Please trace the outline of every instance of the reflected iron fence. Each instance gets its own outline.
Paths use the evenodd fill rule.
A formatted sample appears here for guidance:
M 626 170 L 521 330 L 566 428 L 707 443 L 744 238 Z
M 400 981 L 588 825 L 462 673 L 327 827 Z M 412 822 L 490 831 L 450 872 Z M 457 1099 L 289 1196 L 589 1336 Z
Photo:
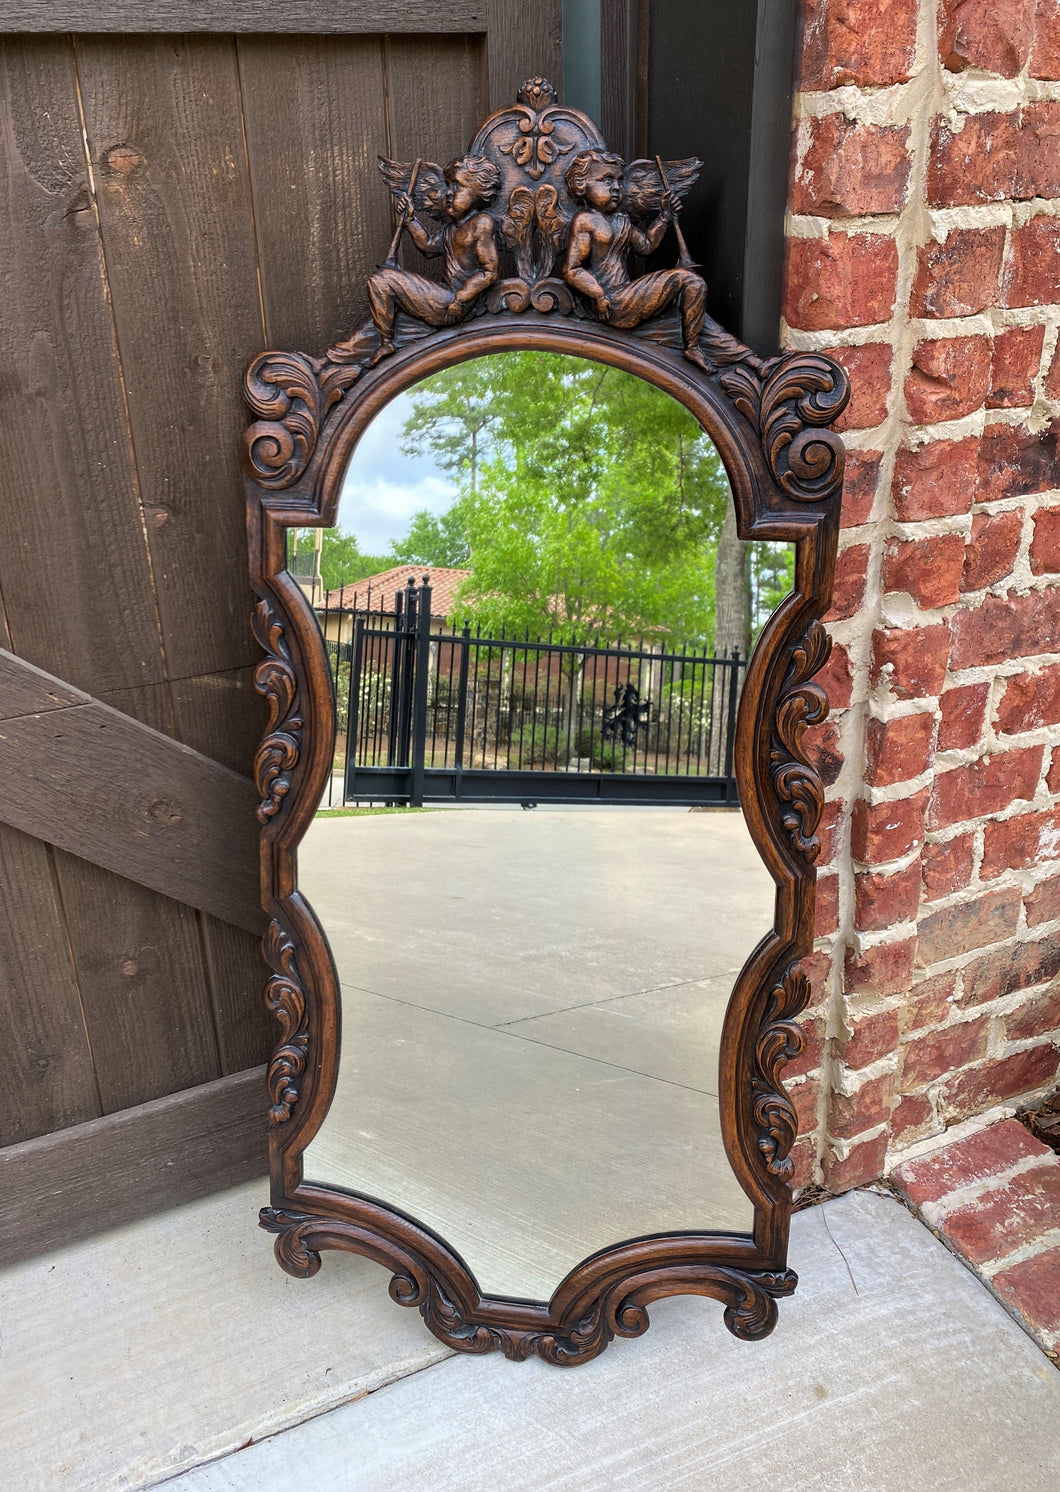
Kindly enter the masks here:
M 427 577 L 395 595 L 393 610 L 318 609 L 335 687 L 337 726 L 335 802 L 378 801 L 415 804 L 449 800 L 523 802 L 592 800 L 631 803 L 736 804 L 733 758 L 737 706 L 746 660 L 737 653 L 718 659 L 705 651 L 650 641 L 608 643 L 553 634 L 545 638 L 482 635 L 467 625 L 454 629 L 431 617 L 431 588 Z

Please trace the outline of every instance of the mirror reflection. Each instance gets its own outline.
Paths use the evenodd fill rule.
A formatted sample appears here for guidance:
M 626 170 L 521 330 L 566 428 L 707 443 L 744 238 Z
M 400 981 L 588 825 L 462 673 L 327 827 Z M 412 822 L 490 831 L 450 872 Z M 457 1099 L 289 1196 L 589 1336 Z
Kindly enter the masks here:
M 345 476 L 337 530 L 290 532 L 289 565 L 317 613 L 335 682 L 337 742 L 333 774 L 299 852 L 299 882 L 329 938 L 341 985 L 343 1035 L 337 1091 L 325 1124 L 305 1154 L 305 1178 L 381 1199 L 430 1227 L 460 1253 L 486 1293 L 543 1301 L 586 1255 L 629 1238 L 677 1230 L 750 1232 L 754 1212 L 725 1159 L 718 1113 L 718 1052 L 726 1004 L 742 964 L 772 925 L 774 888 L 744 826 L 732 773 L 736 708 L 754 636 L 792 583 L 791 546 L 740 543 L 724 468 L 711 441 L 682 405 L 636 376 L 558 353 L 513 352 L 473 360 L 438 374 L 392 402 L 361 441 Z

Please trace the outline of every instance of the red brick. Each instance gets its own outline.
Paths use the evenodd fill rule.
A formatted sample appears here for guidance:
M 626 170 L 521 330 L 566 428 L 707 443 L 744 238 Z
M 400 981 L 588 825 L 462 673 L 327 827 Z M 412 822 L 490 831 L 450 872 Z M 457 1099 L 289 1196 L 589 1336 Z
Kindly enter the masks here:
M 889 343 L 875 343 L 856 347 L 839 347 L 827 349 L 824 354 L 839 363 L 849 375 L 852 390 L 850 403 L 834 427 L 840 431 L 867 429 L 879 425 L 887 416 L 887 403 L 891 385 L 891 369 L 893 349 Z
M 893 311 L 897 275 L 897 249 L 893 239 L 879 235 L 834 233 L 825 239 L 788 239 L 787 252 L 785 316 L 792 326 L 808 330 L 840 329 L 888 321 Z
M 835 830 L 841 805 L 838 801 L 833 800 L 824 804 L 817 832 L 821 847 L 817 862 L 819 869 L 829 864 L 833 858 L 835 851 Z
M 792 212 L 832 217 L 859 216 L 899 212 L 906 202 L 911 162 L 908 152 L 909 128 L 858 124 L 839 112 L 821 117 L 805 119 L 799 126 L 800 160 L 790 186 L 790 204 Z
M 1030 562 L 1032 571 L 1035 575 L 1060 572 L 1060 508 L 1041 508 L 1034 516 L 1032 541 L 1030 548 Z
M 1025 869 L 1060 857 L 1060 809 L 1051 811 L 1030 813 L 1003 820 L 988 822 L 984 830 L 984 856 L 980 874 L 984 880 L 992 879 L 1007 869 Z
M 824 1047 L 824 1022 L 822 1016 L 805 1014 L 800 1018 L 798 1023 L 804 1038 L 803 1053 L 784 1066 L 783 1075 L 784 1079 L 792 1079 L 818 1069 L 823 1059 Z
M 1012 734 L 1060 722 L 1060 665 L 1051 665 L 1036 673 L 1026 673 L 1009 677 L 998 708 L 997 725 L 999 732 Z
M 828 719 L 823 724 L 812 727 L 805 737 L 804 746 L 809 761 L 821 778 L 826 787 L 834 784 L 840 772 L 843 760 L 837 725 L 833 719 Z
M 912 979 L 915 938 L 909 938 L 895 942 L 877 945 L 860 951 L 848 948 L 845 961 L 845 985 L 847 993 L 870 993 L 880 995 L 900 994 L 908 990 Z
M 972 1070 L 959 1073 L 947 1082 L 944 1098 L 945 1118 L 950 1122 L 972 1115 L 1008 1099 L 1023 1095 L 1046 1086 L 1055 1078 L 1060 1061 L 1060 1054 L 1051 1044 L 1042 1044 L 984 1064 Z
M 960 589 L 965 592 L 981 589 L 993 584 L 1011 574 L 1021 543 L 1024 514 L 1021 509 L 994 514 L 979 513 L 973 516 L 971 538 L 966 550 Z
M 1045 982 L 1060 972 L 1060 940 L 1053 938 L 1013 943 L 1004 949 L 972 961 L 963 969 L 963 994 L 961 1000 L 963 1006 L 982 1005 Z
M 925 900 L 932 900 L 944 897 L 965 887 L 970 881 L 972 875 L 974 843 L 972 835 L 964 834 L 943 842 L 924 844 L 921 859 Z
M 862 798 L 856 801 L 853 808 L 851 830 L 851 853 L 854 859 L 864 864 L 881 864 L 905 855 L 922 842 L 924 833 L 924 816 L 930 789 L 925 788 L 910 797 L 874 804 Z
M 791 1177 L 791 1184 L 797 1193 L 814 1183 L 816 1174 L 816 1155 L 817 1147 L 814 1137 L 807 1135 L 798 1139 L 792 1149 L 790 1156 L 794 1167 Z
M 901 1089 L 903 1093 L 915 1091 L 979 1059 L 985 1054 L 991 1021 L 987 1015 L 968 1021 L 953 1023 L 913 1037 L 903 1049 L 903 1059 Z
M 839 879 L 838 875 L 819 876 L 816 881 L 814 908 L 814 937 L 827 937 L 838 929 L 838 909 Z
M 1060 342 L 1058 342 L 1044 380 L 1044 391 L 1049 398 L 1060 399 Z
M 883 786 L 916 778 L 927 770 L 933 758 L 935 722 L 932 713 L 921 713 L 888 720 L 869 720 L 867 730 L 865 781 L 871 786 Z
M 1039 216 L 1022 226 L 1012 229 L 1008 254 L 1002 270 L 1000 304 L 1009 307 L 1031 306 L 1051 303 L 1057 301 L 1060 282 L 1060 218 Z
M 816 1079 L 811 1078 L 790 1085 L 787 1090 L 796 1112 L 799 1133 L 812 1132 L 817 1126 L 817 1107 L 819 1095 L 819 1085 Z
M 970 1205 L 947 1214 L 943 1226 L 947 1239 L 973 1264 L 981 1264 L 1003 1258 L 1030 1243 L 1049 1228 L 1056 1217 L 1060 1216 L 1060 1161 L 1050 1152 L 1039 1166 L 1025 1171 L 1008 1183 L 979 1197 Z
M 890 1120 L 894 1085 L 894 1074 L 889 1072 L 867 1080 L 852 1094 L 843 1094 L 833 1090 L 828 1125 L 829 1133 L 836 1138 L 849 1139 Z
M 892 1178 L 909 1201 L 918 1206 L 940 1201 L 955 1192 L 989 1181 L 1024 1160 L 1032 1158 L 1045 1159 L 1051 1152 L 1016 1119 L 1005 1119 L 965 1138 L 951 1143 L 927 1156 L 899 1165 L 892 1173 Z
M 936 776 L 932 801 L 928 816 L 928 828 L 941 829 L 962 821 L 1000 812 L 1014 802 L 1033 798 L 1040 778 L 1043 750 L 1042 746 L 1031 746 L 980 758 L 976 761 Z
M 990 687 L 986 682 L 960 686 L 947 690 L 942 694 L 939 701 L 941 713 L 937 745 L 939 751 L 966 749 L 974 745 L 981 737 Z
M 1051 793 L 1060 792 L 1060 748 L 1055 748 L 1052 755 L 1046 779 L 1047 787 Z
M 986 403 L 988 408 L 1028 407 L 1032 405 L 1035 397 L 1033 383 L 1038 373 L 1043 349 L 1045 327 L 1040 325 L 1028 327 L 1014 327 L 1001 331 L 995 336 L 993 344 L 989 394 Z
M 875 873 L 859 873 L 855 879 L 855 896 L 856 902 L 855 925 L 860 932 L 877 931 L 914 918 L 919 904 L 921 885 L 920 864 L 916 860 L 904 870 L 888 876 Z
M 888 85 L 909 79 L 915 56 L 917 0 L 877 0 L 869 7 L 860 0 L 802 0 L 797 51 L 799 88 L 828 90 L 844 84 Z
M 993 424 L 986 427 L 981 438 L 978 461 L 978 479 L 979 501 L 987 501 L 1049 490 L 1057 484 L 1057 459 L 1058 431 L 1057 422 L 1037 435 L 1021 427 L 1004 424 Z
M 1037 926 L 1044 922 L 1060 919 L 1060 875 L 1038 883 L 1025 899 L 1027 922 L 1029 927 Z
M 914 521 L 969 513 L 976 489 L 978 462 L 978 437 L 970 436 L 957 441 L 935 441 L 915 449 L 903 448 L 897 452 L 893 489 L 894 516 L 900 521 Z
M 934 1125 L 934 1111 L 930 1099 L 923 1094 L 905 1096 L 900 1099 L 892 1114 L 891 1123 L 891 1145 L 908 1145 L 931 1132 Z
M 805 956 L 797 962 L 811 986 L 811 1004 L 817 1004 L 828 998 L 828 981 L 832 963 L 831 952 L 818 951 Z
M 951 231 L 943 242 L 931 242 L 918 249 L 918 266 L 911 299 L 910 311 L 913 316 L 946 318 L 971 315 L 997 303 L 1000 274 L 1005 243 L 1005 228 L 1000 227 Z
M 954 72 L 974 68 L 1008 77 L 1016 77 L 1029 57 L 1034 31 L 1035 0 L 942 0 L 939 16 L 939 57 L 947 69 Z
M 858 526 L 868 521 L 877 489 L 882 452 L 857 450 L 846 452 L 844 483 L 843 488 L 841 525 L 846 528 Z
M 1011 199 L 1022 200 L 1060 195 L 1060 151 L 1057 147 L 1060 130 L 1060 104 L 1039 101 L 1009 113 L 963 114 L 961 128 L 955 131 L 945 115 L 935 121 L 928 171 L 927 189 L 929 206 L 945 206 Z
M 848 618 L 854 615 L 861 606 L 864 596 L 867 564 L 870 551 L 868 545 L 853 545 L 841 551 L 837 558 L 832 604 L 824 620 L 833 621 Z
M 838 1044 L 837 1050 L 843 1061 L 848 1067 L 855 1069 L 865 1067 L 897 1049 L 899 1037 L 898 1016 L 895 1008 L 885 1008 L 862 1015 L 852 1022 L 852 1033 L 849 1039 Z
M 1004 1022 L 1006 1039 L 1010 1041 L 1020 1041 L 1041 1036 L 1060 1029 L 1060 987 L 1055 986 L 1039 997 L 1030 1000 L 1017 1010 L 1006 1016 Z
M 880 1135 L 852 1147 L 844 1160 L 838 1160 L 831 1156 L 825 1166 L 825 1183 L 831 1191 L 838 1193 L 867 1184 L 882 1176 L 886 1160 L 888 1135 L 885 1130 Z
M 829 701 L 830 710 L 839 710 L 849 706 L 852 696 L 852 673 L 847 652 L 842 644 L 833 642 L 830 656 L 813 681 L 823 689 Z
M 943 622 L 935 625 L 906 629 L 878 629 L 873 635 L 873 657 L 872 680 L 874 686 L 886 675 L 891 692 L 899 699 L 919 699 L 940 695 L 945 678 L 950 641 L 950 624 Z
M 1060 78 L 1060 0 L 1038 0 L 1036 9 L 1034 38 L 1029 71 L 1031 77 L 1056 80 Z
M 956 973 L 951 972 L 926 978 L 915 984 L 901 1007 L 900 1020 L 903 1035 L 943 1024 L 949 1017 L 956 988 Z
M 895 542 L 885 552 L 882 571 L 882 584 L 886 592 L 905 592 L 922 608 L 931 609 L 949 604 L 959 599 L 961 578 L 965 557 L 965 540 L 959 533 L 949 533 L 921 539 Z
M 1017 887 L 1009 887 L 955 905 L 937 909 L 921 920 L 918 929 L 916 962 L 919 967 L 926 967 L 945 959 L 1010 938 L 1014 935 L 1018 925 L 1022 894 Z
M 1034 1255 L 994 1274 L 991 1283 L 1001 1298 L 1018 1311 L 1026 1325 L 1052 1348 L 1057 1347 L 1060 1334 L 1060 1248 L 1053 1248 Z
M 911 369 L 906 379 L 904 391 L 908 414 L 915 423 L 928 424 L 959 418 L 979 408 L 984 402 L 990 386 L 991 342 L 986 336 L 927 339 L 918 343 L 914 349 Z
M 999 663 L 1008 659 L 1039 653 L 1044 641 L 1060 636 L 1060 588 L 1051 588 L 1023 595 L 1009 593 L 1003 596 L 986 595 L 980 605 L 958 612 L 954 618 L 950 665 L 955 669 Z

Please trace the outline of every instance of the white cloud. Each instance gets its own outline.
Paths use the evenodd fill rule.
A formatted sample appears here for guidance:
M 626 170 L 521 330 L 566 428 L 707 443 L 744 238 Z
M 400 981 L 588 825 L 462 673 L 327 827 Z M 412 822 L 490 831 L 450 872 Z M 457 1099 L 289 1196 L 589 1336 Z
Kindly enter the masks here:
M 403 427 L 411 411 L 410 397 L 406 394 L 398 396 L 378 415 L 358 445 L 344 479 L 339 510 L 339 524 L 343 530 L 354 533 L 363 552 L 384 554 L 392 541 L 405 536 L 412 514 L 424 508 L 436 513 L 444 512 L 456 498 L 456 488 L 430 457 L 407 457 L 400 450 Z

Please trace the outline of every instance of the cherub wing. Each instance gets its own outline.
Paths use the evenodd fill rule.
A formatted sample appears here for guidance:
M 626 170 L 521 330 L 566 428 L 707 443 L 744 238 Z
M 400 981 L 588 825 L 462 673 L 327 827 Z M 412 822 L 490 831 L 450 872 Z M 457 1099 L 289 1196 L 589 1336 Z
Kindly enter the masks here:
M 399 162 L 379 157 L 379 168 L 395 200 L 401 196 L 408 194 L 411 183 L 413 203 L 417 211 L 425 211 L 436 214 L 442 214 L 446 185 L 442 168 L 433 162 L 422 160 L 418 162 Z
M 559 195 L 555 187 L 550 184 L 539 185 L 535 197 L 536 216 L 540 231 L 554 258 L 558 257 L 566 247 L 568 241 L 571 218 L 564 213 Z
M 663 193 L 668 190 L 683 199 L 697 180 L 703 162 L 695 157 L 662 162 L 666 180 L 664 184 L 655 160 L 640 159 L 628 164 L 625 174 L 625 206 L 632 217 L 653 217 L 661 211 Z

